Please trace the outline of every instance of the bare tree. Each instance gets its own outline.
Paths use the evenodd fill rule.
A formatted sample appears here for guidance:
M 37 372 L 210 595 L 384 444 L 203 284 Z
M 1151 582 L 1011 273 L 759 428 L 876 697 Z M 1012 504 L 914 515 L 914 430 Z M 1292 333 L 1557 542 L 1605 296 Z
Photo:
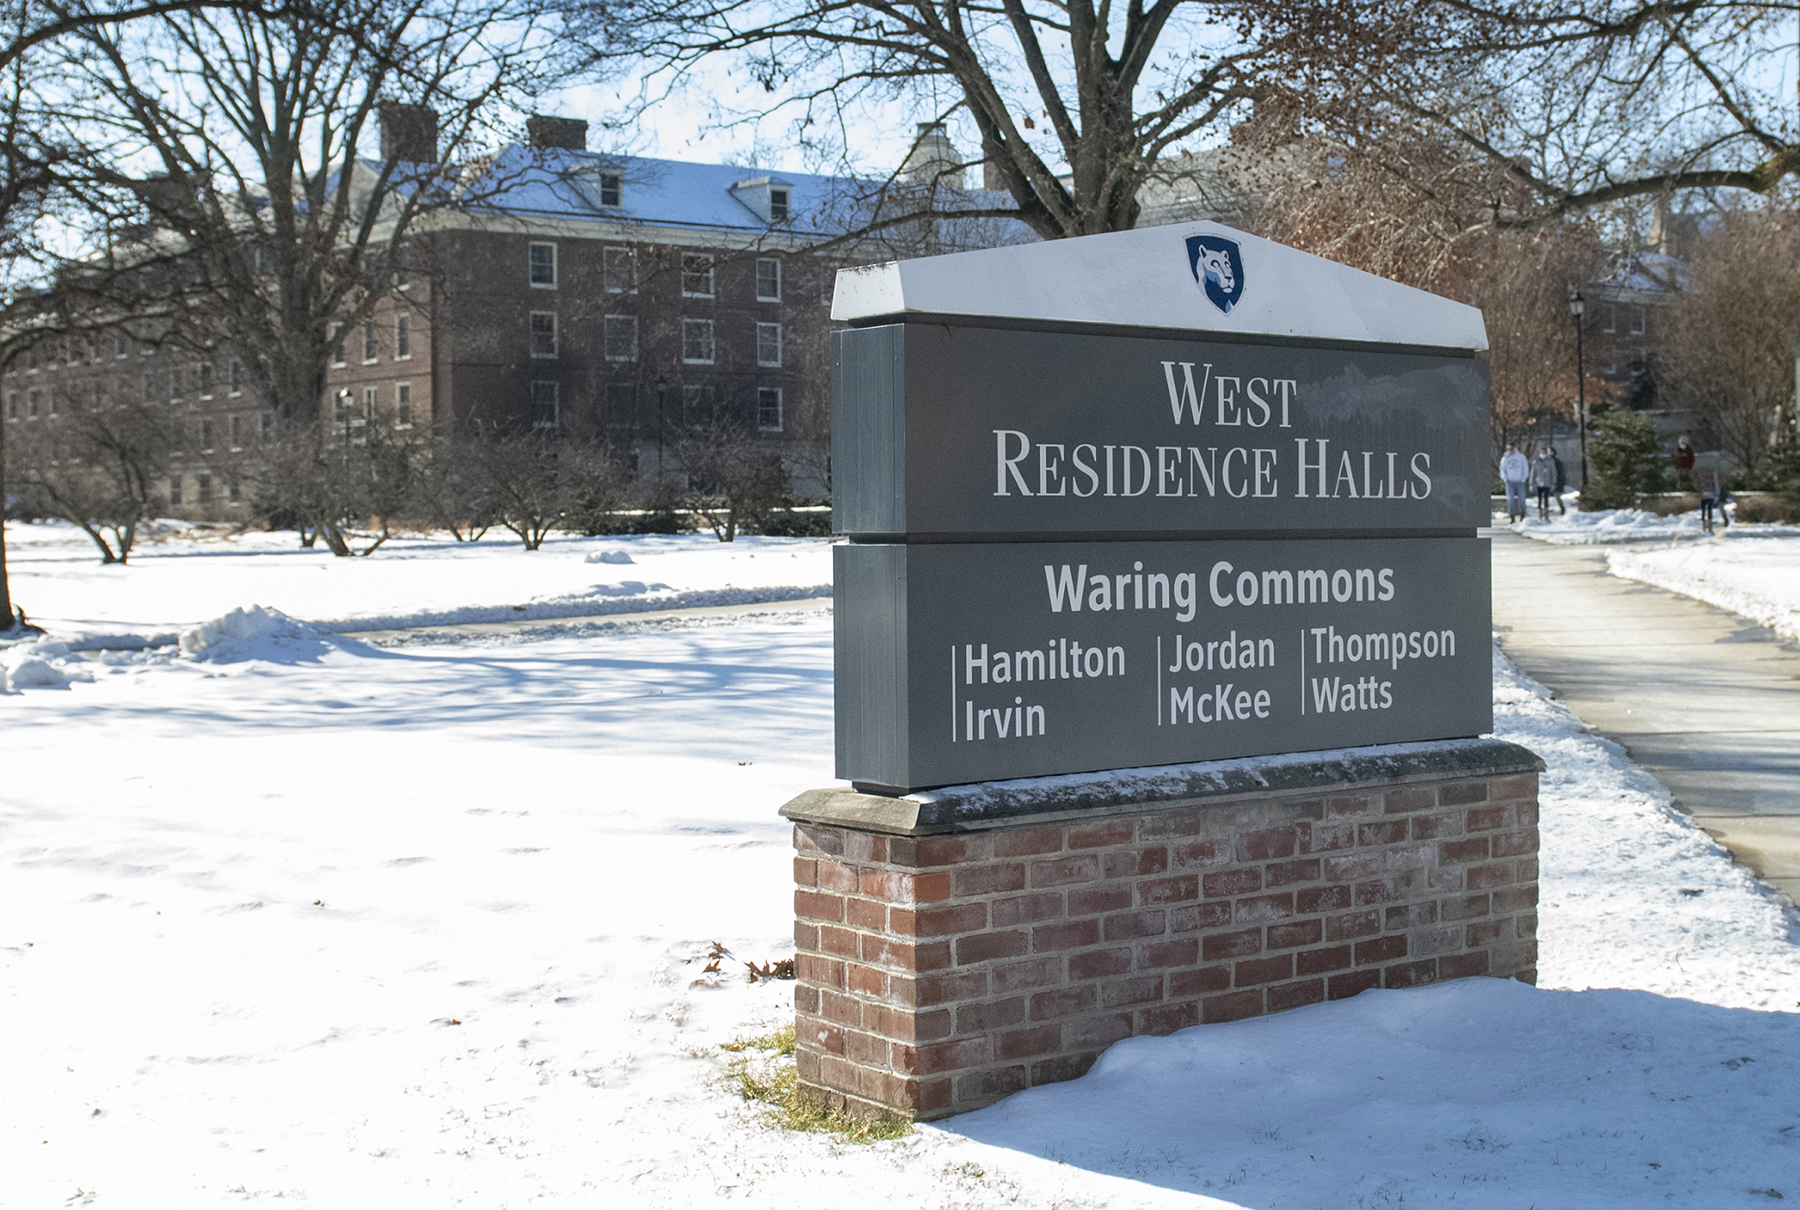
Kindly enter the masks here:
M 1793 48 L 1793 5 L 1766 0 L 1433 0 L 1404 6 L 1365 0 L 1320 5 L 1248 0 L 1242 12 L 1249 27 L 1289 48 L 1327 48 L 1292 53 L 1281 91 L 1299 115 L 1299 130 L 1333 145 L 1341 156 L 1366 156 L 1401 180 L 1426 181 L 1406 152 L 1423 130 L 1456 147 L 1465 167 L 1469 219 L 1494 227 L 1532 225 L 1625 200 L 1699 188 L 1767 192 L 1800 169 L 1794 95 L 1775 88 Z
M 231 12 L 187 12 L 124 28 L 83 28 L 57 61 L 61 137 L 81 153 L 59 176 L 59 185 L 87 215 L 89 249 L 62 270 L 66 288 L 79 290 L 92 323 L 132 320 L 151 339 L 211 356 L 227 350 L 241 363 L 247 384 L 289 426 L 318 420 L 327 368 L 343 336 L 368 320 L 397 284 L 428 269 L 419 230 L 427 215 L 468 204 L 501 185 L 482 158 L 497 103 L 533 81 L 536 32 L 529 8 L 450 0 L 315 0 L 307 10 L 274 17 Z M 321 519 L 333 550 L 346 546 L 332 535 L 340 518 Z
M 779 455 L 743 424 L 727 419 L 684 433 L 678 447 L 678 460 L 689 481 L 687 506 L 704 520 L 721 542 L 732 542 L 742 528 L 760 528 L 776 510 L 788 502 L 791 479 Z
M 1689 276 L 1672 309 L 1658 369 L 1659 396 L 1664 403 L 1698 415 L 1701 445 L 1722 449 L 1753 477 L 1765 466 L 1773 434 L 1785 427 L 1783 413 L 1795 397 L 1795 348 L 1800 339 L 1800 222 L 1792 212 L 1767 208 L 1734 208 L 1723 213 L 1713 231 L 1700 240 L 1691 261 Z
M 1140 214 L 1139 192 L 1164 158 L 1186 141 L 1222 127 L 1235 108 L 1267 85 L 1264 76 L 1283 55 L 1302 52 L 1284 36 L 1241 38 L 1238 5 L 1180 0 L 1132 0 L 1120 9 L 1086 0 L 1006 0 L 996 7 L 968 6 L 954 0 L 782 0 L 754 9 L 726 0 L 574 0 L 568 18 L 585 43 L 587 69 L 618 78 L 646 81 L 639 105 L 654 104 L 698 65 L 717 57 L 736 60 L 772 99 L 755 117 L 792 105 L 796 140 L 819 151 L 842 151 L 842 129 L 857 121 L 856 107 L 900 97 L 933 121 L 961 113 L 973 125 L 981 152 L 969 163 L 915 154 L 906 181 L 886 181 L 880 199 L 857 216 L 864 232 L 917 225 L 918 191 L 932 212 L 963 218 L 1015 217 L 1045 239 L 1130 229 Z M 966 167 L 978 167 L 1008 199 L 963 192 Z
M 63 398 L 57 403 L 60 422 L 29 425 L 8 446 L 6 480 L 32 496 L 40 506 L 80 527 L 100 549 L 102 564 L 126 563 L 134 546 L 139 525 L 166 502 L 159 489 L 169 453 L 170 424 L 167 415 L 159 409 L 96 398 L 82 400 Z

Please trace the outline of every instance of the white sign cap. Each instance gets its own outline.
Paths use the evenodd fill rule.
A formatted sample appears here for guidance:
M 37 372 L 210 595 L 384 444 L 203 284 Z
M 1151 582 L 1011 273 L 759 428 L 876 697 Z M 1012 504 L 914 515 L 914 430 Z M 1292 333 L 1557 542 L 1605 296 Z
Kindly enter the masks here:
M 1489 347 L 1480 310 L 1211 222 L 1197 222 L 998 248 L 839 270 L 831 318 L 844 322 L 913 316 L 985 318 L 1143 327 L 1308 340 L 1336 340 L 1476 350 Z

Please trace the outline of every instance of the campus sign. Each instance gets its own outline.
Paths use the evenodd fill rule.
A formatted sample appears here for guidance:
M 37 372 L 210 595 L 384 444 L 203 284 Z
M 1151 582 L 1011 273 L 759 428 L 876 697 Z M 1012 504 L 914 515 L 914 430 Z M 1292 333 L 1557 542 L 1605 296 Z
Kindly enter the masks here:
M 1470 309 L 1207 223 L 904 262 L 840 274 L 833 316 L 857 325 L 834 338 L 834 526 L 851 540 L 835 550 L 837 772 L 863 789 L 893 792 L 957 783 L 1483 734 L 1491 728 L 1489 547 L 1472 535 L 1488 511 L 1488 408 L 1480 315 Z

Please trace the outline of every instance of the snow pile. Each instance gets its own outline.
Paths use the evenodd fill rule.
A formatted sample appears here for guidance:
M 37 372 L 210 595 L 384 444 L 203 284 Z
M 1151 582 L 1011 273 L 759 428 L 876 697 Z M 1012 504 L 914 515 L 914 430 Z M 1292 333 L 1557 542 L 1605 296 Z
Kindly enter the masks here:
M 629 565 L 635 562 L 629 552 L 621 549 L 612 549 L 607 551 L 591 553 L 585 557 L 585 562 L 591 564 Z
M 71 681 L 92 682 L 93 676 L 81 666 L 81 660 L 72 654 L 71 643 L 45 638 L 41 638 L 31 642 L 15 644 L 0 650 L 0 692 L 14 692 L 26 688 L 65 689 Z
M 1603 510 L 1583 513 L 1572 509 L 1565 515 L 1554 516 L 1548 521 L 1540 521 L 1533 516 L 1510 526 L 1513 532 L 1536 540 L 1559 545 L 1590 545 L 1700 537 L 1702 533 L 1699 512 L 1665 516 L 1638 509 Z
M 277 610 L 253 605 L 247 608 L 237 608 L 218 618 L 183 632 L 177 641 L 182 657 L 196 661 L 226 663 L 260 659 L 275 662 L 292 662 L 298 659 L 315 659 L 333 646 L 330 640 L 312 627 Z
M 1349 1001 L 1115 1044 L 1080 1082 L 1038 1088 L 948 1125 L 956 1134 L 1076 1167 L 1221 1200 L 1202 1204 L 1295 1207 L 1436 1204 L 1484 1207 L 1728 1204 L 1800 1196 L 1800 1031 L 1793 1016 L 1722 1008 L 1635 991 L 1551 992 L 1505 981 L 1473 979 L 1409 991 L 1367 991 Z
M 1607 552 L 1611 573 L 1688 595 L 1754 620 L 1791 639 L 1800 639 L 1800 537 L 1764 537 L 1741 526 L 1732 526 L 1729 541 L 1684 546 L 1667 550 Z

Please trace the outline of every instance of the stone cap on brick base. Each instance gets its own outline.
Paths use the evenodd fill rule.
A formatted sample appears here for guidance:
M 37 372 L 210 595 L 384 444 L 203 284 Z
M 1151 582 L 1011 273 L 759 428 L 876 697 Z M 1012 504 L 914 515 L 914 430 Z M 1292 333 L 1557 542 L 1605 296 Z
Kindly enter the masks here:
M 1492 739 L 1464 739 L 1285 754 L 953 786 L 896 797 L 862 793 L 845 787 L 809 790 L 782 806 L 780 814 L 795 822 L 824 824 L 892 835 L 916 836 L 1016 826 L 1065 818 L 1179 809 L 1275 795 L 1287 796 L 1325 789 L 1336 791 L 1446 779 L 1544 772 L 1546 765 L 1536 754 L 1514 743 Z

